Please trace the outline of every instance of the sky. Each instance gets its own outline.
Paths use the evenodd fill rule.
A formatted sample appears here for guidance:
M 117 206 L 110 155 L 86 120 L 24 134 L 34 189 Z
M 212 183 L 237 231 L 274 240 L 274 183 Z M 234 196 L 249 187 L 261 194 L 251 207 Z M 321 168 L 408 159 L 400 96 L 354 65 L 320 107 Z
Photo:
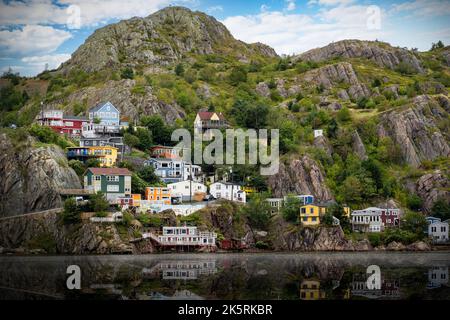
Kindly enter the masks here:
M 379 40 L 388 42 L 395 46 L 417 48 L 421 51 L 429 50 L 432 43 L 442 40 L 446 45 L 450 44 L 450 0 L 394 0 L 390 1 L 354 0 L 167 0 L 25 0 L 17 1 L 0 0 L 0 68 L 2 72 L 10 68 L 24 76 L 33 76 L 44 70 L 56 68 L 63 62 L 69 59 L 71 55 L 96 29 L 108 24 L 136 16 L 143 17 L 169 5 L 180 5 L 212 15 L 226 26 L 235 38 L 250 43 L 258 41 L 269 45 L 275 49 L 278 54 L 296 54 L 337 41 L 345 39 Z

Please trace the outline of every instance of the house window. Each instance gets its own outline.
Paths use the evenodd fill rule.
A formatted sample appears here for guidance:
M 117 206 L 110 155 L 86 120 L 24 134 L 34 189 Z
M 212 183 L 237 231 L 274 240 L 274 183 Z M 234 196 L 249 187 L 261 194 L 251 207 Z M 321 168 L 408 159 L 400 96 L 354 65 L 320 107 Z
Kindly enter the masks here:
M 444 226 L 441 227 L 441 232 L 446 232 L 446 227 Z
M 119 176 L 107 176 L 107 181 L 110 182 L 118 182 L 119 180 Z
M 96 181 L 100 181 L 101 180 L 101 176 L 97 175 L 98 176 L 94 176 L 94 178 Z
M 318 220 L 317 219 L 316 217 L 312 217 L 312 221 L 314 222 Z
M 119 192 L 119 185 L 108 185 L 107 187 L 107 191 L 110 192 Z
M 306 208 L 301 208 L 301 213 L 304 214 L 306 213 Z
M 314 213 L 314 209 L 312 208 L 310 208 L 310 214 L 313 214 Z

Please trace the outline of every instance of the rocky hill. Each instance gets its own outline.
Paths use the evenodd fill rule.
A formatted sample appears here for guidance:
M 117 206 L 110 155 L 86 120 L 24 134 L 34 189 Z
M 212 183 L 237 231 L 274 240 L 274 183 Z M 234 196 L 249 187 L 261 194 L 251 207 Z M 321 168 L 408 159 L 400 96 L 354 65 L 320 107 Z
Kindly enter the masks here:
M 103 27 L 92 34 L 60 69 L 44 72 L 34 79 L 22 79 L 12 87 L 13 92 L 25 92 L 31 80 L 41 88 L 13 108 L 1 106 L 1 126 L 29 124 L 37 114 L 42 99 L 46 108 L 60 108 L 70 114 L 83 115 L 89 107 L 103 101 L 111 101 L 128 120 L 139 123 L 143 116 L 158 115 L 170 126 L 192 128 L 195 113 L 202 109 L 222 111 L 233 127 L 281 129 L 281 163 L 279 174 L 271 177 L 260 177 L 251 170 L 242 175 L 242 180 L 259 181 L 276 197 L 293 193 L 311 193 L 321 200 L 335 199 L 357 208 L 393 199 L 402 207 L 418 210 L 410 199 L 416 194 L 421 200 L 420 209 L 429 213 L 438 198 L 450 202 L 448 190 L 450 159 L 450 127 L 448 90 L 450 86 L 449 47 L 422 52 L 395 47 L 380 41 L 344 40 L 291 57 L 279 57 L 273 49 L 263 44 L 247 44 L 233 38 L 224 25 L 206 14 L 179 7 L 169 7 L 144 18 L 134 18 Z M 2 194 L 20 193 L 18 204 L 8 204 L 8 210 L 15 212 L 50 207 L 49 202 L 58 201 L 54 191 L 59 183 L 75 186 L 74 174 L 66 170 L 60 160 L 41 160 L 47 156 L 56 159 L 62 154 L 50 147 L 11 152 L 8 146 L 0 159 L 4 169 L 15 172 L 13 181 L 4 185 Z M 57 170 L 36 169 L 39 178 L 23 178 L 21 168 L 29 162 L 50 164 Z M 44 180 L 50 194 L 44 196 L 37 187 Z M 314 130 L 323 130 L 323 136 L 314 137 Z M 2 86 L 12 86 L 8 79 L 3 79 Z M 50 182 L 57 177 L 60 182 Z

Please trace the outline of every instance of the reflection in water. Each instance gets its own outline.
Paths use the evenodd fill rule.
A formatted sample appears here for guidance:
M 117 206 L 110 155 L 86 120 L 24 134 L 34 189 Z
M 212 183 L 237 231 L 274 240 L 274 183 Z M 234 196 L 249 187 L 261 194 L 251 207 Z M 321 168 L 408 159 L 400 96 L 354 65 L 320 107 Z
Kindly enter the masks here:
M 339 299 L 450 299 L 450 289 L 448 285 L 448 269 L 450 265 L 450 253 L 340 253 L 262 254 L 176 254 L 125 256 L 42 257 L 0 257 L 0 299 L 125 299 L 154 300 L 183 299 L 283 299 L 300 300 Z M 69 290 L 66 286 L 67 275 L 66 270 L 69 265 L 78 265 L 81 269 L 81 290 Z

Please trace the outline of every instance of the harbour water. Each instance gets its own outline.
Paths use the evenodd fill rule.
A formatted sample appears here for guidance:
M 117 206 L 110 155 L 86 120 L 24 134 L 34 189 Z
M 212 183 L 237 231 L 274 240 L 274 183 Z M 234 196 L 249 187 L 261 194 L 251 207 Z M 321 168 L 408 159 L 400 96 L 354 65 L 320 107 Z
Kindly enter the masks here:
M 197 299 L 263 299 L 267 300 L 286 299 L 290 300 L 345 299 L 376 299 L 380 300 L 401 299 L 450 299 L 449 269 L 450 265 L 450 252 L 408 253 L 298 253 L 236 254 L 161 254 L 124 256 L 0 256 L 0 299 L 134 299 L 138 300 Z M 80 288 L 68 289 L 75 284 L 79 279 Z

